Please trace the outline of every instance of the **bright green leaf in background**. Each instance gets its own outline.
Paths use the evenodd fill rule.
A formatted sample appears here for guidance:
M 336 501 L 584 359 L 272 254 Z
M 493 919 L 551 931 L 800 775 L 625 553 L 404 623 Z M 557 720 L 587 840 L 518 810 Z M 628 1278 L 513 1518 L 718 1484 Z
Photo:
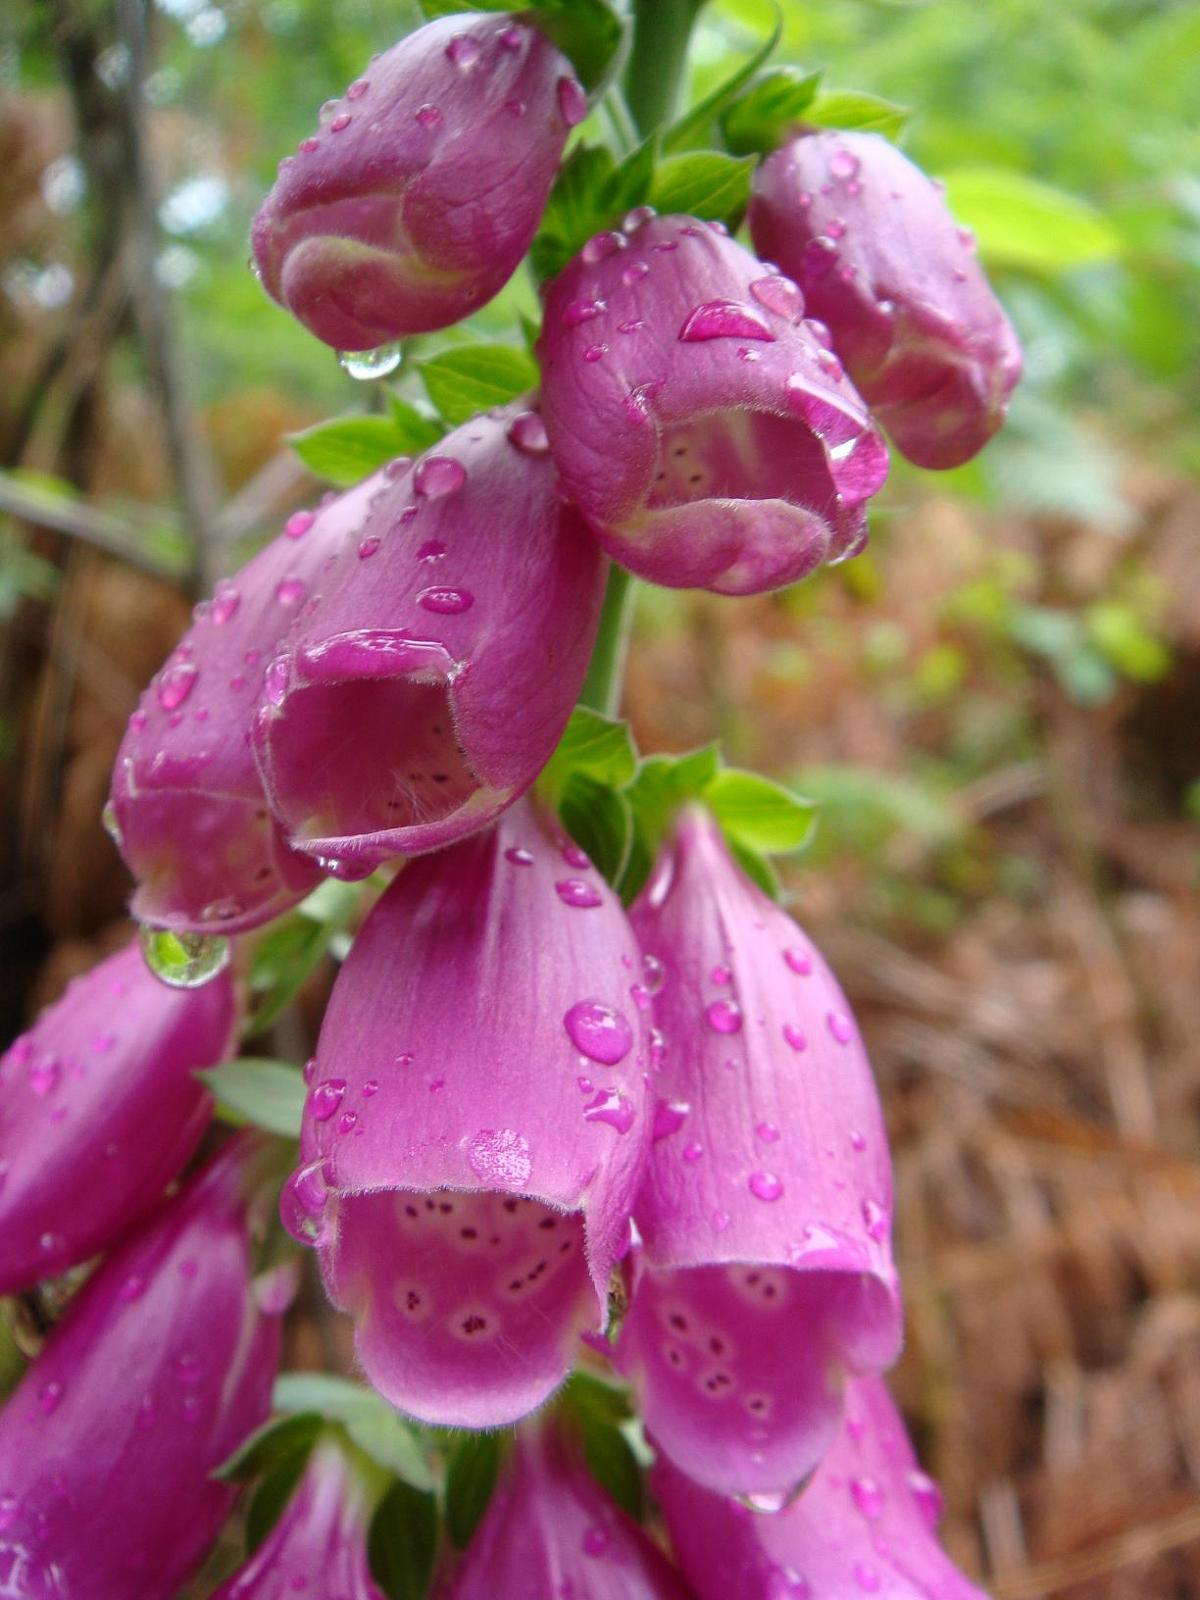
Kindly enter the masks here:
M 495 343 L 476 343 L 451 347 L 416 365 L 431 401 L 443 418 L 452 425 L 462 424 L 477 414 L 507 403 L 538 385 L 537 365 L 526 352 L 514 346 Z
M 291 437 L 290 442 L 295 452 L 311 473 L 340 488 L 350 487 L 403 452 L 399 431 L 391 419 L 383 416 L 352 416 L 330 420 Z
M 721 220 L 733 224 L 739 220 L 748 202 L 755 161 L 753 157 L 739 158 L 712 150 L 668 157 L 655 171 L 649 202 L 662 214 L 682 213 L 710 220 Z
M 1051 273 L 1113 259 L 1120 253 L 1120 237 L 1110 223 L 1087 202 L 1022 174 L 998 168 L 975 167 L 955 169 L 942 175 L 949 204 L 958 220 L 975 231 L 981 255 L 991 264 Z
M 714 776 L 703 792 L 704 802 L 714 813 L 726 834 L 746 849 L 763 854 L 787 854 L 803 848 L 811 837 L 816 808 L 812 802 L 801 798 L 782 786 L 753 772 L 724 768 Z
M 820 71 L 806 73 L 794 67 L 777 67 L 766 73 L 742 96 L 726 109 L 720 119 L 721 130 L 728 148 L 736 154 L 769 153 L 806 120 L 805 115 L 812 103 L 821 79 Z
M 456 1438 L 447 1469 L 444 1494 L 446 1527 L 452 1541 L 460 1550 L 467 1546 L 487 1507 L 495 1487 L 507 1439 L 501 1434 L 482 1432 L 463 1432 Z
M 274 1392 L 274 1406 L 282 1412 L 318 1413 L 328 1420 L 340 1422 L 354 1442 L 384 1468 L 396 1474 L 415 1489 L 430 1490 L 435 1482 L 430 1465 L 412 1430 L 379 1394 L 363 1385 L 333 1374 L 309 1371 L 284 1373 L 277 1379 Z
M 817 126 L 880 133 L 895 141 L 912 115 L 911 109 L 875 95 L 853 91 L 830 90 L 818 93 L 807 109 L 805 120 Z
M 198 1072 L 225 1112 L 233 1114 L 234 1121 L 251 1123 L 269 1132 L 288 1138 L 298 1138 L 306 1091 L 301 1072 L 295 1067 L 278 1061 L 247 1058 L 240 1058 L 214 1068 Z

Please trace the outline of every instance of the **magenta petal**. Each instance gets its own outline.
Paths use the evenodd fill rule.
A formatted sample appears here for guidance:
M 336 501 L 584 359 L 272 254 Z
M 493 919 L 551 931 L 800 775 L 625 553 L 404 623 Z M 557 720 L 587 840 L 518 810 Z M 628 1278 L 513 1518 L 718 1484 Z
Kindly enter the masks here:
M 537 415 L 518 406 L 464 424 L 388 486 L 372 509 L 364 541 L 345 551 L 326 598 L 311 610 L 276 661 L 255 728 L 259 762 L 275 809 L 288 825 L 293 845 L 311 855 L 368 867 L 390 858 L 441 848 L 488 823 L 535 779 L 561 735 L 583 681 L 602 603 L 605 562 L 575 511 L 557 497 L 551 460 L 537 441 Z
M 896 1358 L 902 1317 L 890 1247 L 891 1179 L 884 1127 L 867 1059 L 836 980 L 792 920 L 735 867 L 713 820 L 697 810 L 687 814 L 631 915 L 644 952 L 661 964 L 664 981 L 652 1004 L 665 1044 L 653 1086 L 659 1105 L 685 1109 L 662 1119 L 634 1214 L 641 1239 L 632 1304 L 620 1337 L 619 1362 L 640 1387 L 646 1423 L 664 1451 L 707 1485 L 727 1493 L 770 1494 L 790 1489 L 813 1468 L 836 1431 L 846 1375 L 882 1370 Z
M 977 259 L 970 232 L 957 227 L 937 186 L 880 134 L 821 130 L 794 139 L 766 159 L 756 174 L 749 220 L 756 248 L 794 276 L 803 290 L 809 314 L 828 325 L 838 355 L 901 453 L 921 466 L 950 469 L 973 457 L 1000 426 L 1022 366 L 1016 336 Z
M 107 959 L 71 986 L 4 1055 L 0 1068 L 0 1293 L 13 1294 L 83 1261 L 112 1242 L 155 1203 L 192 1154 L 209 1122 L 211 1101 L 195 1071 L 220 1061 L 230 1044 L 235 1022 L 234 992 L 228 972 L 196 990 L 171 990 L 148 973 L 136 944 Z
M 604 1328 L 610 1271 L 627 1244 L 628 1218 L 650 1131 L 645 1099 L 649 1031 L 628 990 L 638 955 L 628 921 L 606 883 L 522 801 L 484 834 L 407 866 L 371 913 L 339 975 L 323 1025 L 301 1143 L 306 1163 L 285 1192 L 285 1217 L 295 1232 L 319 1241 L 329 1292 L 356 1319 L 358 1353 L 370 1380 L 397 1406 L 429 1422 L 474 1426 L 505 1424 L 538 1405 L 568 1373 L 580 1332 Z
M 569 130 L 587 106 L 568 62 L 536 29 L 511 16 L 458 16 L 431 21 L 374 60 L 294 157 L 286 159 L 254 222 L 252 246 L 265 289 L 322 340 L 339 350 L 358 351 L 455 323 L 492 299 L 515 271 L 533 239 Z
M 323 1600 L 384 1600 L 372 1578 L 366 1549 L 371 1501 L 337 1444 L 327 1441 L 318 1443 L 300 1481 L 276 1524 L 248 1562 L 213 1595 L 212 1600 L 284 1600 L 298 1594 Z
M 865 503 L 886 477 L 887 457 L 862 401 L 810 325 L 801 320 L 804 302 L 792 282 L 772 273 L 734 240 L 686 217 L 663 217 L 589 244 L 549 289 L 539 350 L 543 369 L 542 404 L 550 444 L 564 484 L 613 558 L 650 581 L 673 586 L 700 586 L 731 594 L 762 592 L 801 578 L 825 561 L 844 558 L 862 543 Z
M 796 1503 L 772 1515 L 759 1515 L 696 1484 L 665 1457 L 654 1468 L 653 1482 L 679 1561 L 700 1600 L 847 1600 L 876 1596 L 881 1600 L 984 1600 L 984 1596 L 946 1557 L 935 1537 L 941 1499 L 935 1483 L 921 1471 L 895 1406 L 880 1378 L 863 1378 L 847 1385 L 845 1419 L 831 1448 Z
M 197 609 L 196 620 L 144 694 L 130 722 L 114 768 L 112 799 L 122 854 L 138 882 L 132 909 L 141 920 L 180 931 L 233 933 L 252 928 L 284 912 L 310 892 L 321 876 L 312 861 L 292 850 L 267 805 L 249 741 L 252 717 L 280 642 L 329 579 L 329 563 L 357 531 L 385 478 L 378 473 L 315 513 L 301 512 L 290 518 L 283 532 Z
M 250 1147 L 237 1142 L 113 1252 L 89 1280 L 0 1414 L 0 1578 L 16 1584 L 5 1593 L 82 1600 L 169 1600 L 196 1568 L 233 1503 L 235 1489 L 210 1475 L 267 1416 L 279 1352 L 280 1318 L 261 1309 L 249 1278 L 252 1266 L 242 1191 Z
M 448 1592 L 447 1600 L 516 1600 L 520 1596 L 566 1596 L 573 1600 L 689 1600 L 683 1580 L 642 1531 L 604 1495 L 569 1446 L 547 1427 L 519 1431 L 509 1464 Z M 735 1600 L 733 1590 L 723 1600 Z

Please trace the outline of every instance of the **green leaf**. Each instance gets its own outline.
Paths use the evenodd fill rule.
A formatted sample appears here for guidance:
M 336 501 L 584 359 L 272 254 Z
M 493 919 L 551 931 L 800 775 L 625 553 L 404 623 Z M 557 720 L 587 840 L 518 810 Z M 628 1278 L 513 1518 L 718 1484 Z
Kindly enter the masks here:
M 527 352 L 512 346 L 493 343 L 476 343 L 451 347 L 417 365 L 430 399 L 441 415 L 453 425 L 461 424 L 480 412 L 505 404 L 538 384 L 538 368 Z
M 602 209 L 600 220 L 609 220 L 602 213 L 623 213 L 647 200 L 650 193 L 662 135 L 656 130 L 634 149 L 609 175 L 600 190 Z
M 732 224 L 739 220 L 749 200 L 751 180 L 756 162 L 754 157 L 736 157 L 713 151 L 702 151 L 672 156 L 660 164 L 655 173 L 650 197 L 651 205 L 664 214 L 683 213 L 701 218 L 726 221 Z
M 782 13 L 775 5 L 776 20 L 769 38 L 733 74 L 687 112 L 665 132 L 663 150 L 672 151 L 687 149 L 697 142 L 703 142 L 711 125 L 771 56 L 779 41 L 782 29 Z
M 636 1521 L 641 1521 L 644 1511 L 644 1484 L 641 1470 L 630 1444 L 618 1427 L 593 1421 L 585 1423 L 583 1435 L 584 1458 L 592 1476 L 616 1503 Z
M 626 904 L 634 898 L 649 876 L 654 857 L 662 841 L 673 811 L 689 799 L 699 797 L 720 768 L 719 747 L 713 744 L 679 756 L 655 755 L 642 762 L 635 780 L 625 792 L 632 810 L 634 827 L 626 866 L 619 883 L 619 891 Z
M 306 1090 L 301 1073 L 296 1067 L 269 1059 L 239 1058 L 214 1068 L 196 1072 L 214 1094 L 221 1108 L 233 1114 L 237 1122 L 249 1122 L 272 1133 L 289 1138 L 298 1138 Z
M 411 1429 L 375 1391 L 337 1375 L 317 1372 L 291 1372 L 277 1378 L 274 1393 L 274 1406 L 284 1412 L 317 1412 L 328 1420 L 340 1421 L 355 1444 L 375 1460 L 417 1490 L 430 1490 L 435 1480 L 425 1453 Z
M 271 1419 L 247 1438 L 233 1454 L 214 1471 L 213 1476 L 225 1481 L 245 1482 L 261 1476 L 283 1462 L 298 1456 L 305 1461 L 327 1421 L 319 1412 L 309 1411 Z
M 289 916 L 275 924 L 256 947 L 252 960 L 249 979 L 251 991 L 262 996 L 248 1018 L 242 1034 L 251 1038 L 265 1031 L 290 1003 L 325 954 L 334 935 L 347 925 L 361 897 L 362 887 L 327 879 Z
M 552 803 L 557 803 L 571 774 L 578 773 L 613 788 L 622 788 L 633 779 L 638 769 L 637 756 L 629 725 L 622 720 L 607 717 L 589 708 L 576 706 L 558 746 L 539 778 L 539 787 Z
M 628 1390 L 586 1370 L 576 1369 L 556 1397 L 554 1404 L 580 1417 L 593 1418 L 612 1425 L 629 1420 L 634 1415 Z
M 777 67 L 765 74 L 725 110 L 720 119 L 721 130 L 728 148 L 736 154 L 769 153 L 779 146 L 798 123 L 802 121 L 816 94 L 822 72 L 802 73 L 797 67 Z
M 533 0 L 537 26 L 571 61 L 582 83 L 593 98 L 605 87 L 619 64 L 624 36 L 623 23 L 606 0 Z
M 447 1470 L 444 1494 L 444 1508 L 447 1530 L 452 1541 L 460 1550 L 467 1546 L 487 1507 L 495 1487 L 506 1439 L 501 1433 L 465 1433 L 456 1441 Z
M 727 838 L 731 854 L 744 873 L 771 898 L 778 901 L 780 897 L 780 885 L 777 873 L 771 863 L 762 855 L 733 838 Z
M 427 18 L 434 19 L 448 15 L 457 15 L 469 12 L 490 12 L 512 10 L 512 0 L 419 0 L 420 9 Z M 531 0 L 532 5 L 536 6 L 539 0 Z
M 538 278 L 544 280 L 557 274 L 578 251 L 590 236 L 602 228 L 609 215 L 601 198 L 609 185 L 616 183 L 617 164 L 607 148 L 579 143 L 562 165 L 544 211 L 541 228 L 531 248 L 531 263 Z
M 1052 274 L 1091 263 L 1114 260 L 1121 249 L 1119 234 L 1109 221 L 1083 200 L 1014 171 L 1001 168 L 973 167 L 956 169 L 944 175 L 947 202 L 959 221 L 975 230 L 981 255 L 990 263 Z
M 875 95 L 856 91 L 831 90 L 818 92 L 805 112 L 805 121 L 818 126 L 880 133 L 893 140 L 897 138 L 911 117 L 911 109 Z
M 564 826 L 571 837 L 586 853 L 608 882 L 614 885 L 619 881 L 628 857 L 633 825 L 631 808 L 623 795 L 613 788 L 575 771 L 568 777 L 558 808 Z
M 288 438 L 292 448 L 309 471 L 339 487 L 350 487 L 398 455 L 405 453 L 406 443 L 392 418 L 376 416 L 350 416 L 322 423 Z
M 726 767 L 715 775 L 704 791 L 704 800 L 729 838 L 751 851 L 770 854 L 790 853 L 800 849 L 810 840 L 815 814 L 815 805 L 776 783 L 754 773 Z
M 247 1553 L 252 1554 L 274 1527 L 303 1474 L 306 1460 L 304 1455 L 297 1454 L 281 1461 L 261 1480 L 250 1504 L 246 1520 L 246 1539 Z
M 401 454 L 417 455 L 439 442 L 443 435 L 444 430 L 436 419 L 427 416 L 414 405 L 395 394 L 389 394 L 389 409 L 401 443 Z
M 373 1576 L 390 1600 L 424 1600 L 432 1575 L 437 1545 L 438 1524 L 436 1502 L 432 1494 L 422 1492 L 401 1481 L 396 1481 L 383 1497 L 372 1520 L 368 1543 L 369 1560 Z

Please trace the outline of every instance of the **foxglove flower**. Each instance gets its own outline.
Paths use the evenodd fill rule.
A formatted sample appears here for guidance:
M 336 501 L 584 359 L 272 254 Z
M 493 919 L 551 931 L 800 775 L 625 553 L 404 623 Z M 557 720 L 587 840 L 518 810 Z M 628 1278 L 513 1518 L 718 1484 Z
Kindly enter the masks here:
M 388 858 L 441 848 L 490 821 L 536 778 L 562 733 L 583 681 L 600 613 L 605 564 L 574 509 L 559 500 L 538 415 L 516 407 L 464 424 L 393 483 L 373 506 L 363 539 L 345 552 L 326 594 L 271 666 L 255 732 L 259 761 L 273 805 L 299 850 L 362 872 Z
M 699 1481 L 722 1492 L 779 1498 L 811 1472 L 836 1432 L 845 1375 L 879 1371 L 894 1361 L 901 1340 L 901 1316 L 890 1248 L 891 1179 L 883 1123 L 866 1056 L 835 979 L 795 923 L 736 868 L 712 819 L 699 809 L 686 812 L 631 915 L 643 951 L 663 969 L 653 1011 L 666 1043 L 656 1080 L 655 1139 L 634 1217 L 642 1239 L 632 1303 L 621 1336 L 618 1361 L 640 1388 L 646 1424 L 663 1451 Z
M 954 468 L 974 456 L 1000 426 L 1022 366 L 1017 338 L 976 257 L 973 235 L 955 224 L 938 187 L 882 135 L 828 130 L 797 137 L 771 155 L 757 171 L 749 217 L 755 248 L 797 279 L 811 315 L 825 322 L 851 377 L 902 454 L 921 467 Z
M 528 803 L 510 809 L 496 828 L 405 868 L 368 917 L 338 978 L 323 1025 L 302 1134 L 302 1165 L 283 1192 L 284 1220 L 295 1234 L 318 1241 L 330 1295 L 357 1321 L 357 1351 L 370 1381 L 396 1406 L 428 1422 L 480 1427 L 508 1423 L 539 1404 L 568 1373 L 579 1333 L 604 1327 L 610 1271 L 626 1245 L 629 1211 L 645 1152 L 647 1031 L 630 991 L 638 951 L 617 899 L 575 846 L 556 841 Z
M 635 213 L 630 231 L 600 235 L 589 243 L 549 289 L 540 346 L 544 421 L 561 478 L 610 556 L 641 576 L 669 586 L 699 586 L 730 594 L 758 593 L 794 581 L 824 562 L 854 554 L 865 540 L 865 504 L 887 475 L 886 450 L 837 360 L 803 318 L 804 302 L 796 287 L 713 226 L 677 216 L 641 220 Z
M 339 102 L 327 105 L 317 135 L 303 140 L 296 157 L 287 158 L 253 225 L 253 255 L 265 289 L 321 340 L 341 351 L 364 351 L 415 333 L 443 328 L 469 315 L 493 297 L 514 273 L 533 239 L 570 129 L 586 114 L 586 98 L 564 56 L 526 21 L 504 15 L 452 16 L 429 22 L 376 59 Z
M 170 1600 L 203 1557 L 231 1506 L 235 1490 L 210 1475 L 268 1413 L 280 1342 L 280 1300 L 261 1306 L 250 1281 L 251 1262 L 243 1193 L 251 1147 L 237 1142 L 113 1252 L 86 1284 L 0 1414 L 0 1579 L 10 1583 L 4 1593 L 85 1600 Z
M 0 1294 L 13 1294 L 84 1260 L 112 1243 L 128 1226 L 151 1208 L 193 1153 L 209 1120 L 212 1100 L 194 1072 L 219 1062 L 230 1044 L 235 1022 L 234 992 L 227 972 L 197 990 L 172 990 L 150 975 L 135 944 L 107 959 L 72 985 L 5 1054 L 0 1064 Z
M 570 1596 L 574 1600 L 689 1600 L 680 1576 L 637 1525 L 607 1498 L 553 1424 L 533 1425 L 519 1429 L 509 1464 L 448 1592 L 448 1600 L 511 1600 L 527 1595 Z
M 881 1379 L 865 1378 L 848 1385 L 845 1419 L 836 1440 L 797 1502 L 775 1515 L 756 1516 L 743 1506 L 700 1487 L 664 1457 L 653 1471 L 653 1489 L 662 1507 L 677 1556 L 699 1600 L 805 1600 L 879 1596 L 879 1600 L 986 1600 L 947 1557 L 935 1538 L 942 1500 L 936 1484 L 920 1468 L 897 1411 Z
M 116 837 L 137 884 L 131 909 L 140 920 L 181 932 L 242 932 L 278 915 L 309 893 L 321 876 L 312 860 L 290 849 L 266 802 L 249 743 L 251 722 L 266 672 L 280 642 L 328 575 L 327 564 L 364 520 L 370 500 L 386 479 L 379 473 L 314 513 L 294 513 L 280 535 L 198 609 L 196 621 L 148 688 L 130 721 L 114 770 L 112 801 Z
M 214 1600 L 290 1600 L 298 1593 L 310 1593 L 314 1600 L 384 1600 L 372 1578 L 367 1555 L 367 1534 L 373 1497 L 336 1444 L 328 1440 L 319 1442 L 279 1520 L 248 1562 L 214 1594 Z

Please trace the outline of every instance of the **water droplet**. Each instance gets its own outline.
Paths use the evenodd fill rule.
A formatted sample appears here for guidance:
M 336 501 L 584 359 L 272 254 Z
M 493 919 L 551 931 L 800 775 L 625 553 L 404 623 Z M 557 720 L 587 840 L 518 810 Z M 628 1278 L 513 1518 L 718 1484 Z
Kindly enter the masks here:
M 348 375 L 357 380 L 366 381 L 385 377 L 397 370 L 402 361 L 402 349 L 399 342 L 389 342 L 370 350 L 347 352 L 339 352 L 338 358 L 341 365 Z
M 922 1519 L 931 1530 L 935 1530 L 941 1518 L 944 1505 L 944 1499 L 940 1488 L 934 1479 L 919 1469 L 912 1469 L 906 1475 L 906 1482 L 918 1506 Z
M 315 1121 L 326 1122 L 338 1111 L 346 1091 L 346 1080 L 339 1078 L 326 1079 L 312 1091 L 309 1101 L 308 1110 Z
M 625 286 L 630 287 L 648 275 L 650 269 L 647 262 L 640 260 L 635 260 L 625 267 L 622 273 L 622 281 Z
M 860 1153 L 866 1150 L 867 1144 L 866 1137 L 860 1132 L 855 1130 L 850 1133 L 850 1143 L 853 1150 Z
M 836 1011 L 832 1011 L 827 1014 L 826 1020 L 828 1029 L 834 1040 L 840 1044 L 845 1045 L 851 1042 L 855 1035 L 854 1023 L 846 1014 Z
M 656 1102 L 652 1134 L 655 1143 L 675 1133 L 683 1124 L 691 1109 L 689 1103 L 679 1100 L 669 1100 L 660 1097 Z
M 302 510 L 294 513 L 288 518 L 284 526 L 284 532 L 287 537 L 293 539 L 299 539 L 311 528 L 316 519 L 316 514 L 309 510 Z
M 536 412 L 523 412 L 510 423 L 507 434 L 513 444 L 527 454 L 541 457 L 549 452 L 549 444 L 544 422 Z
M 876 1201 L 868 1199 L 862 1202 L 861 1212 L 869 1237 L 877 1242 L 885 1239 L 889 1231 L 889 1218 L 884 1208 Z
M 581 1543 L 581 1547 L 586 1556 L 597 1557 L 601 1555 L 608 1549 L 610 1541 L 609 1535 L 605 1528 L 598 1524 L 593 1524 L 585 1530 Z
M 361 540 L 357 548 L 357 555 L 360 560 L 366 560 L 373 556 L 380 549 L 381 539 L 377 536 L 370 536 Z
M 369 90 L 369 80 L 360 79 L 351 83 L 346 92 L 346 100 L 356 101 L 362 98 Z
M 532 1175 L 532 1163 L 528 1141 L 513 1129 L 482 1129 L 472 1137 L 467 1147 L 467 1160 L 472 1171 L 484 1184 L 506 1189 L 526 1187 Z
M 516 26 L 507 26 L 498 36 L 499 42 L 504 49 L 514 52 L 521 48 L 522 38 L 521 29 Z
M 227 586 L 218 588 L 214 596 L 211 607 L 211 620 L 215 626 L 224 626 L 236 615 L 240 605 L 241 594 L 235 587 Z
M 714 985 L 721 986 L 729 984 L 732 980 L 732 972 L 727 966 L 718 965 L 713 967 L 710 973 L 710 980 Z
M 440 125 L 443 119 L 440 109 L 432 103 L 425 103 L 419 107 L 415 115 L 415 119 L 421 127 L 432 128 Z
M 459 615 L 470 609 L 474 602 L 474 596 L 468 591 L 446 586 L 431 586 L 420 591 L 417 596 L 418 604 L 427 611 L 441 615 Z
M 300 1243 L 315 1246 L 323 1241 L 325 1234 L 325 1216 L 329 1195 L 324 1161 L 319 1159 L 296 1170 L 289 1178 L 283 1188 L 280 1198 L 280 1217 L 288 1233 Z
M 736 1001 L 723 999 L 711 1003 L 706 1009 L 705 1013 L 708 1024 L 716 1032 L 727 1035 L 740 1032 L 743 1025 L 743 1017 L 740 1007 Z
M 479 61 L 482 51 L 481 43 L 475 37 L 465 34 L 455 36 L 445 48 L 445 55 L 453 65 L 464 70 L 470 69 Z
M 633 1042 L 633 1031 L 626 1017 L 614 1007 L 600 1000 L 588 999 L 574 1004 L 564 1015 L 564 1026 L 572 1042 L 579 1051 L 590 1059 L 610 1066 L 619 1063 L 628 1054 Z
M 867 1520 L 876 1521 L 882 1515 L 884 1507 L 884 1494 L 877 1482 L 871 1477 L 857 1477 L 851 1479 L 849 1486 L 851 1497 L 858 1510 Z
M 147 725 L 148 720 L 148 716 L 144 709 L 139 708 L 132 713 L 129 719 L 129 726 L 132 731 L 137 732 L 143 731 Z
M 604 314 L 607 309 L 607 303 L 599 299 L 586 300 L 574 299 L 569 302 L 564 310 L 562 319 L 564 327 L 573 328 L 592 320 Z
M 628 239 L 620 232 L 610 230 L 593 235 L 584 245 L 581 251 L 582 260 L 587 264 L 594 265 L 628 248 Z
M 798 286 L 790 278 L 775 274 L 754 280 L 750 285 L 750 291 L 756 300 L 768 310 L 794 321 L 803 316 L 804 306 L 803 296 Z
M 834 352 L 821 346 L 817 352 L 817 360 L 824 371 L 836 382 L 841 380 L 844 375 L 844 369 L 840 360 Z
M 105 803 L 101 816 L 101 820 L 104 830 L 112 840 L 119 850 L 122 846 L 122 837 L 114 803 L 110 800 Z
M 198 669 L 190 662 L 182 661 L 164 669 L 159 676 L 156 692 L 159 703 L 164 710 L 173 711 L 182 705 L 192 692 L 198 677 Z
M 338 1132 L 343 1135 L 351 1132 L 357 1124 L 358 1120 L 357 1112 L 352 1111 L 347 1111 L 339 1118 L 338 1125 Z
M 461 462 L 449 456 L 430 455 L 424 458 L 417 467 L 414 478 L 415 490 L 430 499 L 439 498 L 460 490 L 466 482 L 467 473 Z
M 783 1182 L 775 1175 L 765 1171 L 756 1171 L 749 1176 L 748 1185 L 751 1193 L 758 1199 L 765 1202 L 776 1202 L 783 1194 Z
M 731 300 L 714 300 L 695 307 L 684 321 L 678 335 L 680 342 L 705 342 L 719 338 L 729 337 L 774 342 L 775 335 L 759 313 L 744 303 Z
M 847 225 L 842 218 L 833 218 L 826 223 L 824 230 L 827 236 L 835 240 L 840 240 L 846 235 Z
M 780 1140 L 780 1131 L 775 1124 L 765 1120 L 759 1122 L 755 1128 L 755 1134 L 762 1141 L 766 1143 L 774 1143 Z
M 33 1063 L 29 1070 L 29 1081 L 31 1089 L 37 1096 L 44 1098 L 52 1094 L 58 1086 L 61 1079 L 61 1064 L 56 1056 L 46 1055 Z
M 703 1154 L 703 1147 L 697 1142 L 691 1142 L 684 1147 L 682 1154 L 682 1159 L 692 1165 L 701 1158 Z
M 802 268 L 807 279 L 825 277 L 836 263 L 838 252 L 837 243 L 823 234 L 808 241 L 805 245 L 801 254 Z
M 56 1410 L 62 1398 L 64 1386 L 61 1381 L 52 1379 L 43 1384 L 38 1391 L 38 1403 L 40 1410 L 48 1416 Z
M 797 948 L 787 948 L 783 953 L 785 963 L 794 973 L 804 976 L 810 975 L 813 969 L 813 962 L 810 952 Z
M 807 1045 L 806 1035 L 798 1028 L 790 1024 L 784 1024 L 782 1030 L 784 1039 L 792 1049 L 797 1052 L 805 1051 Z
M 526 849 L 519 847 L 510 847 L 504 851 L 506 860 L 515 865 L 524 866 L 532 866 L 534 862 L 534 855 Z
M 731 1220 L 729 1213 L 722 1209 L 717 1208 L 712 1211 L 710 1218 L 713 1229 L 717 1232 L 724 1232 L 729 1228 Z
M 568 128 L 573 128 L 583 121 L 587 114 L 588 106 L 586 95 L 578 82 L 569 76 L 563 76 L 558 81 L 556 91 L 558 107 L 563 120 Z
M 633 1103 L 624 1095 L 614 1090 L 600 1090 L 584 1111 L 584 1119 L 589 1122 L 603 1122 L 612 1126 L 621 1135 L 628 1133 L 636 1120 L 636 1113 Z
M 593 364 L 602 359 L 608 350 L 608 345 L 599 343 L 590 345 L 583 350 L 583 359 L 586 363 Z
M 300 141 L 298 148 L 300 152 L 307 154 L 315 152 L 319 147 L 320 141 L 315 137 L 310 136 Z
M 131 1273 L 125 1279 L 119 1292 L 119 1298 L 124 1302 L 130 1303 L 141 1297 L 146 1287 L 146 1278 L 140 1273 Z
M 306 581 L 298 577 L 292 576 L 280 581 L 275 590 L 275 599 L 280 605 L 290 608 L 297 607 L 304 599 L 308 593 Z
M 648 1053 L 651 1066 L 656 1070 L 660 1069 L 666 1057 L 666 1051 L 665 1040 L 661 1030 L 656 1027 L 651 1027 L 648 1036 L 649 1040 Z
M 139 931 L 139 941 L 146 965 L 158 979 L 173 988 L 191 989 L 200 987 L 217 977 L 227 967 L 230 957 L 230 945 L 227 939 L 214 935 L 201 935 L 142 925 Z
M 586 908 L 597 907 L 603 903 L 601 894 L 595 886 L 585 880 L 576 877 L 556 881 L 555 889 L 560 899 L 566 905 L 577 908 Z
M 834 151 L 830 158 L 829 165 L 830 174 L 837 179 L 844 180 L 854 178 L 859 172 L 861 165 L 859 158 L 849 150 L 843 148 Z
M 353 119 L 350 113 L 342 112 L 335 116 L 329 123 L 330 133 L 337 134 L 349 127 Z
M 285 701 L 289 675 L 288 663 L 285 657 L 277 657 L 268 667 L 264 677 L 264 694 L 268 702 L 275 706 L 281 706 Z
M 857 1562 L 854 1567 L 853 1571 L 856 1582 L 865 1592 L 874 1593 L 879 1590 L 881 1581 L 877 1570 L 864 1562 Z
M 648 204 L 631 209 L 624 218 L 623 227 L 627 233 L 634 233 L 657 215 L 656 209 Z
M 643 983 L 648 994 L 655 997 L 661 990 L 666 979 L 662 962 L 655 956 L 651 954 L 644 954 L 642 960 Z

